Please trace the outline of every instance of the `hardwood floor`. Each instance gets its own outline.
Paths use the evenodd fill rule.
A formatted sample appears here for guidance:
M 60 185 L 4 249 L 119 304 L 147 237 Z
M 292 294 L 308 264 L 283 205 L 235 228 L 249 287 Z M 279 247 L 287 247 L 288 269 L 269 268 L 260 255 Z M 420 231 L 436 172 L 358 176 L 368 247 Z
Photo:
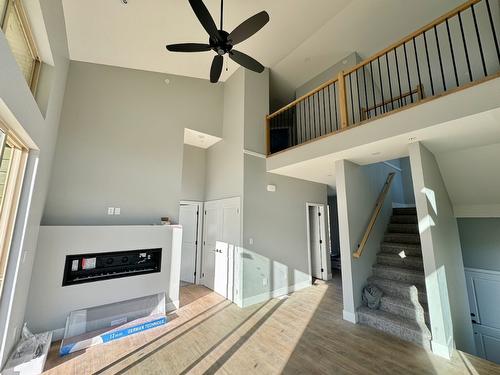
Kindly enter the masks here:
M 240 309 L 206 288 L 193 285 L 181 288 L 181 308 L 170 316 L 171 321 L 164 327 L 99 346 L 62 358 L 57 355 L 58 345 L 53 346 L 46 366 L 48 374 L 123 374 L 200 374 L 204 373 L 237 374 L 482 374 L 500 374 L 500 366 L 457 351 L 452 360 L 448 361 L 434 355 L 415 345 L 364 326 L 356 325 L 342 320 L 342 293 L 339 279 L 331 282 L 313 286 L 295 293 L 284 299 L 276 299 L 244 309 Z

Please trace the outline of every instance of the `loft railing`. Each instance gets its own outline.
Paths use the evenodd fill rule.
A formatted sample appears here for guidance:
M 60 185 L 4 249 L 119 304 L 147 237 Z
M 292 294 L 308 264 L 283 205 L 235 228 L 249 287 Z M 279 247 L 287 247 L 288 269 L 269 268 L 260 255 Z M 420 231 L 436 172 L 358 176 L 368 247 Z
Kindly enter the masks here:
M 268 155 L 273 154 L 330 135 L 335 134 L 348 128 L 457 90 L 500 76 L 500 52 L 499 48 L 500 14 L 500 0 L 470 0 L 465 3 L 364 61 L 347 70 L 284 107 L 266 117 Z

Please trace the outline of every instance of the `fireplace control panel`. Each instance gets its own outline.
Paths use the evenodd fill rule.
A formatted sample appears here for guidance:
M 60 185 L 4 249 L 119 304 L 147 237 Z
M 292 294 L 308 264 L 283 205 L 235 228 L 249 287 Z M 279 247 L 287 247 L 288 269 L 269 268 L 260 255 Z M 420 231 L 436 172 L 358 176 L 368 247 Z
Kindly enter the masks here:
M 62 285 L 65 286 L 98 281 L 115 278 L 119 278 L 158 272 L 161 272 L 161 248 L 156 248 L 152 249 L 148 249 L 100 253 L 72 255 L 66 256 L 64 273 Z

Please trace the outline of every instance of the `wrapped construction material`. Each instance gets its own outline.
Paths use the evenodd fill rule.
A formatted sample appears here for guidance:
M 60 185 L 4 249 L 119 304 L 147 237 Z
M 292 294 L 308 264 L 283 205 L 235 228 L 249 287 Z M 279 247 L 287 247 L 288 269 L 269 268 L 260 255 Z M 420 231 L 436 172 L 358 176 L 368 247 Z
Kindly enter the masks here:
M 67 319 L 64 336 L 59 352 L 61 356 L 96 345 L 119 339 L 134 334 L 141 332 L 163 325 L 167 323 L 167 318 L 165 314 L 165 292 L 153 295 L 134 299 L 90 308 L 71 312 Z
M 51 344 L 52 332 L 47 332 L 39 334 L 33 334 L 30 332 L 25 324 L 23 328 L 21 339 L 11 354 L 2 372 L 2 375 L 32 375 L 41 374 L 44 368 L 48 352 Z

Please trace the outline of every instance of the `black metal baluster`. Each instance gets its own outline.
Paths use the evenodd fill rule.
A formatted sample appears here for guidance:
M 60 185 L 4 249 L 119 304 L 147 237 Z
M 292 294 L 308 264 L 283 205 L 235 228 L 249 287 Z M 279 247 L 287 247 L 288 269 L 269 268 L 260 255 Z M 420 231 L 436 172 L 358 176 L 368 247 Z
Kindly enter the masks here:
M 361 100 L 359 86 L 359 82 L 358 73 L 359 69 L 356 69 L 356 86 L 357 90 L 358 106 L 358 110 L 359 122 L 361 122 L 362 121 L 361 116 Z M 353 121 L 355 121 L 355 117 L 353 114 Z
M 389 85 L 390 96 L 391 110 L 394 110 L 394 106 L 393 95 L 391 78 L 389 64 L 388 53 L 385 54 L 386 60 L 387 71 L 388 75 Z
M 315 93 L 313 96 L 313 105 L 315 120 L 315 131 L 317 128 L 320 137 L 321 135 L 321 123 L 319 113 L 319 107 L 317 112 L 316 110 L 316 106 L 314 100 L 318 93 Z M 317 122 L 316 123 L 316 118 L 319 121 Z
M 375 92 L 374 79 L 372 63 L 372 61 L 370 61 L 369 66 L 370 64 L 370 69 L 371 79 L 372 89 L 373 105 L 375 113 L 375 116 L 377 116 L 377 108 Z
M 330 86 L 332 85 L 328 85 L 328 100 L 329 116 L 330 132 L 334 131 L 333 130 L 332 112 L 331 111 L 331 99 Z
M 403 98 L 401 84 L 399 69 L 399 66 L 397 54 L 397 48 L 394 48 L 394 52 L 396 67 L 397 78 L 398 82 L 399 92 L 399 99 L 400 107 L 404 106 L 403 105 Z
M 312 97 L 312 103 L 313 119 L 314 137 L 312 138 L 316 138 L 317 136 L 317 129 L 316 116 L 316 112 L 314 98 L 315 94 L 313 94 Z
M 445 22 L 447 31 L 449 45 L 450 47 L 451 54 L 453 67 L 454 68 L 454 72 L 457 88 L 459 85 L 459 81 L 456 63 L 453 47 L 451 36 L 448 19 L 447 18 Z
M 437 49 L 440 68 L 442 79 L 443 87 L 444 91 L 447 91 L 444 73 L 444 70 L 442 60 L 440 47 L 437 29 L 437 27 L 435 24 L 434 28 L 434 32 L 436 40 L 436 45 Z
M 352 79 L 351 77 L 352 73 L 350 73 L 349 76 L 350 95 L 351 102 L 352 118 L 354 119 L 355 114 L 354 110 L 353 97 L 352 83 Z
M 305 117 L 306 114 L 305 109 L 305 101 L 302 101 L 301 104 L 302 105 L 301 110 L 301 120 L 304 119 L 303 126 L 303 133 L 302 142 L 304 142 L 305 141 L 307 136 L 307 132 L 306 128 L 307 124 Z
M 423 88 L 421 78 L 419 63 L 417 50 L 416 45 L 415 37 L 412 39 L 413 43 L 414 51 L 415 55 L 417 72 L 420 89 L 423 90 Z
M 468 70 L 470 81 L 471 83 L 473 80 L 472 72 L 471 68 L 469 56 L 466 42 L 465 35 L 463 27 L 463 24 L 461 16 L 461 12 L 459 12 L 458 15 L 459 23 L 461 31 L 462 40 L 463 42 L 466 59 Z
M 484 56 L 481 40 L 475 12 L 474 5 L 473 3 L 471 6 L 471 11 L 472 13 L 475 30 L 481 58 L 483 69 L 484 74 L 485 78 L 488 75 Z
M 307 97 L 307 108 L 308 122 L 307 120 L 308 128 L 309 128 L 307 140 L 311 139 L 312 137 L 312 123 L 311 118 L 312 118 L 311 114 L 310 101 L 310 97 Z
M 338 120 L 337 103 L 336 87 L 335 84 L 337 83 L 334 83 L 333 88 L 334 99 L 335 109 L 336 130 L 338 130 Z
M 434 87 L 433 83 L 432 74 L 430 63 L 430 59 L 429 57 L 427 41 L 425 32 L 424 31 L 423 35 L 425 47 L 427 64 L 428 66 L 429 74 L 431 89 L 432 96 L 434 96 L 435 90 L 434 92 Z
M 406 45 L 406 41 L 403 45 L 405 62 L 407 74 L 407 81 L 410 94 L 410 99 L 411 103 L 413 103 L 413 99 L 412 88 L 411 84 L 409 67 L 407 55 Z
M 380 62 L 380 58 L 377 58 L 378 69 L 380 85 L 382 100 L 382 104 L 381 113 L 385 113 L 386 112 L 385 107 L 385 101 L 383 89 L 383 84 L 382 80 Z
M 493 20 L 490 6 L 489 1 L 490 0 L 486 0 L 486 5 L 489 19 L 491 28 L 492 30 L 494 40 L 499 64 L 500 64 L 500 49 Z
M 323 108 L 324 118 L 325 134 L 327 134 L 328 133 L 327 124 L 326 105 L 325 92 L 326 91 L 324 87 L 322 90 L 323 102 Z
M 369 118 L 368 104 L 367 97 L 366 76 L 365 78 L 365 65 L 362 66 L 363 76 L 364 87 L 365 97 L 366 113 L 366 117 Z

